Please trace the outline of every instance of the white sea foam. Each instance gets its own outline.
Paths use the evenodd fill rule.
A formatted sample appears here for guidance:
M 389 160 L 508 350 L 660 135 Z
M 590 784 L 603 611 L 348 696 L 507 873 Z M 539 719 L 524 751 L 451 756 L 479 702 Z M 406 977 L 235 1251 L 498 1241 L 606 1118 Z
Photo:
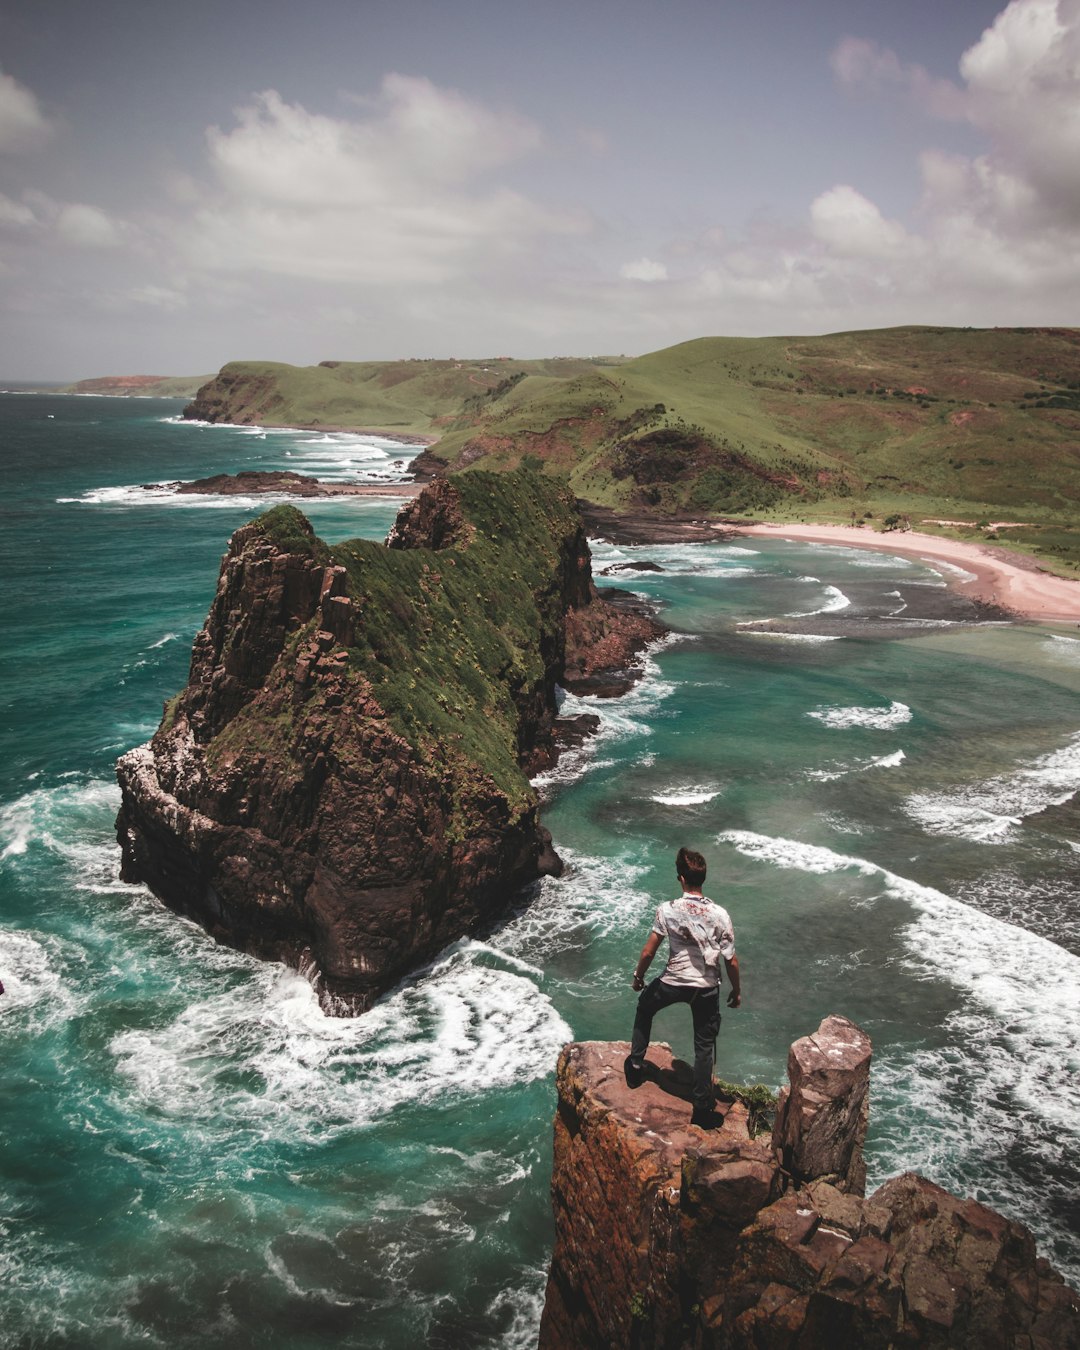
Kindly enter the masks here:
M 802 611 L 790 613 L 787 617 L 798 618 L 805 618 L 817 616 L 823 614 L 838 612 L 849 607 L 851 603 L 850 599 L 838 588 L 832 585 L 825 585 L 824 590 L 823 603 L 818 607 L 809 611 Z
M 963 1009 L 950 1023 L 980 1064 L 980 1073 L 989 1071 L 980 1058 L 980 1048 L 1005 1036 L 1006 1059 L 995 1066 L 1027 1112 L 1076 1138 L 1080 1109 L 1076 1077 L 1080 1066 L 1080 1023 L 1076 1016 L 1077 990 L 1080 986 L 1080 958 L 1034 933 L 991 917 L 936 890 L 897 875 L 869 861 L 799 841 L 734 830 L 717 837 L 745 855 L 776 867 L 820 875 L 847 875 L 879 888 L 880 896 L 908 903 L 916 917 L 901 931 L 911 962 L 934 977 L 952 984 L 967 997 Z
M 396 498 L 388 495 L 376 497 L 346 496 L 314 499 L 296 494 L 278 493 L 221 495 L 217 494 L 180 494 L 172 485 L 158 484 L 154 485 L 124 485 L 88 490 L 78 497 L 56 498 L 58 504 L 94 505 L 112 507 L 167 507 L 175 509 L 223 509 L 260 511 L 281 503 L 297 503 L 301 505 L 345 500 L 358 509 L 377 507 Z M 378 475 L 370 474 L 361 479 L 355 476 L 350 481 L 391 486 L 405 486 L 407 479 L 401 474 Z
M 834 560 L 855 568 L 874 568 L 884 570 L 907 569 L 920 566 L 907 557 L 870 548 L 860 548 L 856 540 L 849 544 L 830 544 L 813 541 L 799 541 L 799 546 L 812 552 L 823 554 Z
M 1080 1281 L 1080 1265 L 1074 1224 L 1068 1220 L 1076 1194 L 1075 1160 L 1080 1141 L 1075 1131 L 1062 1130 L 1018 1107 L 1013 1091 L 1015 1043 L 1008 1030 L 984 1019 L 954 1014 L 948 1024 L 945 1045 L 875 1052 L 873 1093 L 874 1147 L 868 1155 L 868 1192 L 899 1172 L 915 1171 L 959 1195 L 970 1195 L 1036 1230 L 1039 1249 L 1075 1287 Z M 1019 1150 L 1024 1161 L 1017 1167 L 1015 1156 Z
M 87 1344 L 87 1320 L 84 1310 L 100 1297 L 100 1289 L 93 1277 L 75 1270 L 71 1252 L 42 1232 L 40 1216 L 28 1217 L 24 1200 L 0 1190 L 0 1287 L 4 1292 L 4 1339 L 8 1346 L 63 1345 Z M 116 1322 L 112 1316 L 98 1316 L 95 1320 L 99 1331 Z M 48 1290 L 48 1298 L 42 1296 L 42 1290 Z
M 119 802 L 119 788 L 110 780 L 84 780 L 77 782 L 67 782 L 51 788 L 36 789 L 0 807 L 0 860 L 14 859 L 26 853 L 30 844 L 37 844 L 53 852 L 70 857 L 87 837 L 99 837 L 102 826 L 111 827 Z
M 763 628 L 751 628 L 747 629 L 740 625 L 739 630 L 753 637 L 765 637 L 811 644 L 818 644 L 844 640 L 843 634 L 830 634 L 796 633 Z
M 742 563 L 741 559 L 757 556 L 758 551 L 731 545 L 707 543 L 683 543 L 640 545 L 613 545 L 603 540 L 590 540 L 594 574 L 600 582 L 616 583 L 633 575 L 635 583 L 644 583 L 665 575 L 731 579 L 760 574 L 758 568 Z M 632 562 L 655 562 L 664 571 L 660 574 L 627 572 L 607 578 L 600 576 L 604 569 L 614 564 Z
M 910 560 L 899 555 L 866 550 L 844 549 L 849 555 L 848 560 L 851 566 L 866 569 L 893 570 L 909 570 L 917 565 Z
M 596 734 L 586 739 L 582 745 L 564 752 L 554 767 L 536 776 L 531 782 L 543 797 L 556 787 L 577 780 L 589 767 L 598 768 L 597 757 L 601 747 L 611 741 L 619 741 L 650 735 L 652 720 L 660 714 L 661 705 L 675 689 L 675 684 L 662 678 L 655 657 L 664 648 L 682 640 L 680 635 L 670 634 L 649 645 L 643 659 L 643 675 L 625 694 L 615 699 L 560 692 L 560 715 L 566 717 L 589 713 L 599 717 L 600 724 Z
M 438 1101 L 450 1095 L 479 1093 L 544 1076 L 572 1032 L 537 985 L 533 969 L 487 943 L 463 941 L 448 949 L 433 965 L 357 1019 L 326 1017 L 308 983 L 300 975 L 276 966 L 260 966 L 240 985 L 194 1001 L 166 1027 L 123 1032 L 111 1042 L 118 1069 L 137 1099 L 172 1117 L 258 1131 L 283 1130 L 290 1138 L 312 1140 L 369 1123 L 404 1105 Z M 233 1079 L 238 1068 L 249 1082 L 238 1087 Z
M 509 1313 L 510 1323 L 499 1342 L 499 1350 L 533 1350 L 537 1343 L 547 1281 L 547 1270 L 541 1266 L 517 1271 L 512 1286 L 499 1293 L 487 1308 L 488 1316 L 501 1319 Z
M 901 592 L 896 590 L 886 593 L 891 597 L 897 598 L 901 602 L 897 608 L 888 612 L 888 617 L 895 617 L 901 614 L 908 608 L 908 604 L 904 600 Z
M 1079 732 L 1062 748 L 1039 757 L 1030 766 L 1020 766 L 1013 771 L 954 791 L 913 794 L 906 799 L 905 809 L 928 833 L 966 838 L 984 842 L 1003 843 L 1014 837 L 1015 828 L 1027 817 L 1069 800 L 1080 788 L 1080 736 Z
M 274 441 L 274 452 L 269 451 L 257 461 L 259 469 L 289 468 L 313 475 L 328 483 L 398 486 L 411 482 L 409 464 L 421 447 L 355 433 L 311 433 L 290 429 L 225 426 L 226 430 L 247 438 L 265 439 L 269 434 L 288 439 Z M 57 498 L 58 503 L 121 507 L 157 505 L 192 508 L 258 509 L 281 502 L 309 503 L 312 499 L 289 493 L 217 495 L 180 493 L 177 479 L 152 483 L 112 485 L 88 490 L 78 496 Z M 246 468 L 252 464 L 245 451 Z M 283 458 L 290 458 L 290 466 L 284 466 Z
M 560 878 L 545 878 L 528 904 L 512 920 L 489 939 L 491 945 L 503 953 L 543 968 L 556 952 L 594 950 L 597 940 L 637 924 L 645 914 L 651 916 L 656 900 L 637 886 L 647 869 L 630 853 L 613 857 L 587 855 L 559 845 L 566 869 Z
M 977 575 L 955 564 L 939 559 L 923 559 L 927 564 L 937 570 L 962 582 L 976 581 Z
M 671 806 L 682 806 L 702 804 L 709 802 L 720 794 L 721 789 L 716 784 L 704 784 L 702 785 L 690 785 L 673 789 L 663 793 L 655 794 L 651 797 L 652 801 L 662 805 Z
M 901 748 L 893 753 L 882 757 L 858 760 L 853 763 L 806 771 L 806 777 L 815 781 L 832 781 L 872 769 L 898 767 L 905 759 L 905 752 Z
M 1052 634 L 1040 644 L 1044 652 L 1053 660 L 1059 663 L 1074 665 L 1080 664 L 1080 640 L 1060 635 Z
M 43 1015 L 46 1023 L 67 1020 L 75 1005 L 75 982 L 65 977 L 65 965 L 70 964 L 74 953 L 65 951 L 63 942 L 46 935 L 19 930 L 0 928 L 0 973 L 6 991 L 0 999 L 0 1019 L 16 1017 L 31 1009 Z
M 911 707 L 899 701 L 894 701 L 886 708 L 830 705 L 809 711 L 806 715 L 817 720 L 830 729 L 866 728 L 876 730 L 890 730 L 905 724 L 912 719 Z
M 179 638 L 179 634 L 172 632 L 168 632 L 156 641 L 150 644 L 149 650 L 153 650 L 165 646 L 166 644 Z

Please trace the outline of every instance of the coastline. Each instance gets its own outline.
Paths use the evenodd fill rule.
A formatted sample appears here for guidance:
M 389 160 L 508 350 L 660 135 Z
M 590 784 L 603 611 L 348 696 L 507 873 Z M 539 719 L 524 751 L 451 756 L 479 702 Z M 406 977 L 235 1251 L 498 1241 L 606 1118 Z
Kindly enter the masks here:
M 839 525 L 769 524 L 739 525 L 726 524 L 721 527 L 729 536 L 785 539 L 791 541 L 852 547 L 912 557 L 938 567 L 951 589 L 973 601 L 1005 610 L 1017 618 L 1039 622 L 1061 622 L 1080 623 L 1080 582 L 1044 571 L 1034 561 L 1002 549 L 913 532 L 894 531 L 884 537 L 863 527 Z M 969 575 L 957 576 L 955 567 Z
M 304 425 L 291 423 L 212 421 L 208 419 L 181 415 L 174 420 L 178 423 L 195 426 L 231 428 L 249 430 L 253 428 L 282 431 L 288 430 L 307 433 L 344 433 L 370 436 L 407 445 L 417 445 L 427 448 L 435 444 L 440 437 L 415 433 L 343 424 L 315 423 Z M 89 395 L 95 397 L 113 397 L 116 395 Z

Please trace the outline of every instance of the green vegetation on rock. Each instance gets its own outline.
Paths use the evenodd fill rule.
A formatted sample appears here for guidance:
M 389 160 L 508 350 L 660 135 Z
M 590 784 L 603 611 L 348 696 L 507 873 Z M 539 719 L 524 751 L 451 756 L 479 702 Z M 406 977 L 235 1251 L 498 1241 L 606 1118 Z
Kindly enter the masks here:
M 453 767 L 455 829 L 464 832 L 469 822 L 468 795 L 486 779 L 495 784 L 515 813 L 534 807 L 536 798 L 520 763 L 521 706 L 541 707 L 553 652 L 561 649 L 567 543 L 580 536 L 580 522 L 572 497 L 565 486 L 527 466 L 512 474 L 474 473 L 454 480 L 463 520 L 461 541 L 445 549 L 393 548 L 361 538 L 330 547 L 317 537 L 305 516 L 292 505 L 279 505 L 259 516 L 252 526 L 284 551 L 346 568 L 348 594 L 357 615 L 346 671 L 348 678 L 366 680 L 392 726 L 431 766 Z M 207 749 L 212 764 L 242 754 L 278 756 L 300 753 L 291 711 L 268 717 L 267 708 L 255 702 L 236 715 Z M 292 668 L 297 647 L 319 626 L 316 618 L 290 638 L 282 669 Z
M 308 519 L 296 508 L 287 504 L 281 504 L 270 509 L 257 518 L 253 523 L 256 528 L 283 551 L 302 554 L 325 566 L 330 562 L 331 550 L 316 534 Z
M 764 1084 L 738 1084 L 714 1077 L 714 1088 L 721 1099 L 742 1102 L 749 1111 L 748 1128 L 751 1137 L 761 1134 L 771 1129 L 778 1102 L 776 1094 Z
M 578 529 L 573 500 L 563 487 L 527 469 L 513 475 L 474 474 L 457 481 L 463 512 L 471 528 L 467 545 L 437 550 L 415 549 L 395 550 L 361 539 L 333 547 L 333 561 L 348 569 L 349 591 L 361 613 L 349 665 L 371 679 L 376 697 L 402 735 L 433 760 L 447 756 L 468 761 L 493 780 L 516 807 L 533 797 L 518 760 L 518 708 L 514 698 L 544 686 L 545 655 L 562 623 L 560 543 Z

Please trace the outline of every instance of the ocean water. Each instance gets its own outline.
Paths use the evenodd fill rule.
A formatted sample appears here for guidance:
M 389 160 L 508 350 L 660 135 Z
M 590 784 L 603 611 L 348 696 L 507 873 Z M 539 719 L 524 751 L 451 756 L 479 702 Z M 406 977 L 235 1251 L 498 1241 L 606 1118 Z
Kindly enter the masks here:
M 1074 1282 L 1080 1279 L 1080 814 L 1080 632 L 1063 628 L 933 625 L 893 642 L 836 630 L 871 588 L 897 599 L 941 578 L 912 560 L 776 541 L 631 549 L 597 545 L 596 568 L 644 556 L 666 568 L 620 580 L 659 603 L 674 633 L 650 655 L 647 678 L 621 701 L 567 698 L 566 711 L 598 711 L 602 733 L 540 782 L 567 874 L 516 898 L 498 931 L 458 944 L 359 1020 L 326 1019 L 300 975 L 222 948 L 116 875 L 114 759 L 152 734 L 164 701 L 181 687 L 229 533 L 266 504 L 248 499 L 180 497 L 142 487 L 244 468 L 292 468 L 326 477 L 398 482 L 412 449 L 366 437 L 177 424 L 177 402 L 0 396 L 3 753 L 0 759 L 0 1014 L 0 1324 L 5 1345 L 52 1347 L 204 1346 L 523 1347 L 534 1344 L 552 1235 L 548 1199 L 554 1058 L 568 1038 L 626 1038 L 634 1007 L 628 979 L 657 901 L 674 893 L 673 853 L 684 842 L 707 853 L 710 892 L 732 912 L 744 976 L 745 1006 L 725 1015 L 718 1070 L 729 1078 L 780 1082 L 788 1044 L 832 1011 L 854 1017 L 874 1038 L 871 1183 L 908 1167 L 1029 1223 L 1042 1249 Z M 312 502 L 307 512 L 326 539 L 384 536 L 394 502 Z M 690 1025 L 673 1011 L 656 1033 L 687 1054 Z M 760 633 L 741 623 L 799 615 L 800 633 Z

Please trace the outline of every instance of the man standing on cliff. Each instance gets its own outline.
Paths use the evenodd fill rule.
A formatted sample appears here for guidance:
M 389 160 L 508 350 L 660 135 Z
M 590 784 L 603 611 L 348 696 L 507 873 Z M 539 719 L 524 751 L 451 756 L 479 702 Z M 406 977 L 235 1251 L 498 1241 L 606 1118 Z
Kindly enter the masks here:
M 731 1009 L 741 1006 L 741 984 L 731 921 L 726 911 L 702 895 L 707 866 L 702 854 L 681 847 L 677 856 L 676 869 L 682 892 L 681 898 L 659 905 L 654 924 L 639 957 L 632 984 L 639 994 L 630 1052 L 624 1066 L 628 1086 L 638 1087 L 644 1079 L 644 1064 L 655 1014 L 674 1003 L 689 1003 L 693 1021 L 695 1051 L 692 1124 L 708 1128 L 713 1122 L 714 1095 L 712 1083 L 716 1040 L 720 1026 L 720 962 L 722 958 L 732 987 L 726 1002 Z M 663 973 L 645 986 L 644 976 L 664 937 L 669 943 L 669 958 Z

